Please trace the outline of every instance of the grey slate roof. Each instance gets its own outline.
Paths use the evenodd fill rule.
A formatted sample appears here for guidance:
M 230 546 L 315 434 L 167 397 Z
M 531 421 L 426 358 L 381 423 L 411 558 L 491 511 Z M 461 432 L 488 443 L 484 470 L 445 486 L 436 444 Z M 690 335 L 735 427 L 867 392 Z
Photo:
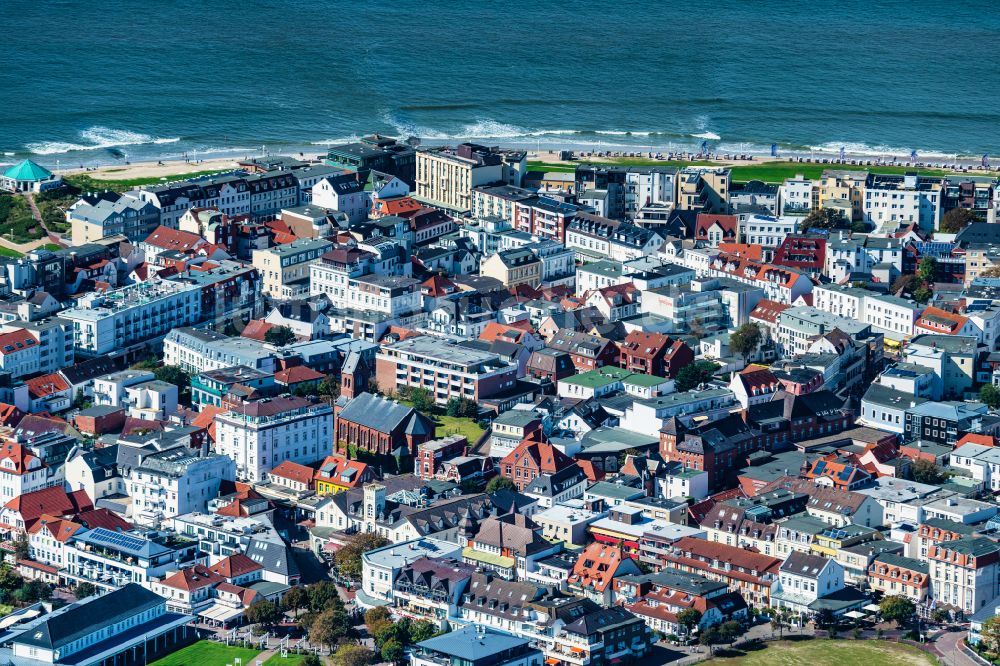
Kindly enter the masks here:
M 19 643 L 46 649 L 57 649 L 104 627 L 112 626 L 137 614 L 166 603 L 165 599 L 135 583 L 129 583 L 123 587 L 103 595 L 91 597 L 80 604 L 67 607 L 65 611 L 52 613 L 17 639 Z

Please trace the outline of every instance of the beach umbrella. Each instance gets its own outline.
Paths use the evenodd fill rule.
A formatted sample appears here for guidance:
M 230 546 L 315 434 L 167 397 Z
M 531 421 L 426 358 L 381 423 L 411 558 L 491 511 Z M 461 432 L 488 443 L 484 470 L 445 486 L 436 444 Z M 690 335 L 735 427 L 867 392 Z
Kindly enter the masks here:
M 777 145 L 776 143 L 772 143 L 771 146 L 771 155 L 772 157 L 776 157 L 778 156 L 778 152 Z
M 708 152 L 707 145 L 707 140 L 706 140 L 702 142 L 701 148 L 701 152 L 704 154 Z

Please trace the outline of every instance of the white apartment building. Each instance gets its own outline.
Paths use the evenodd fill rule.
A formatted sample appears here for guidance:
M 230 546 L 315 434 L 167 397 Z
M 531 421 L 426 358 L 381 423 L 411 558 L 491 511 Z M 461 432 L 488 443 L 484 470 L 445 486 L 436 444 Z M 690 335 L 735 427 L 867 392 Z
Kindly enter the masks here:
M 266 481 L 269 471 L 287 459 L 302 464 L 310 464 L 330 453 L 333 436 L 333 412 L 327 403 L 314 403 L 301 397 L 279 397 L 247 403 L 240 411 L 229 411 L 216 416 L 216 452 L 235 460 L 237 479 L 254 482 Z
M 365 221 L 371 208 L 371 199 L 369 193 L 365 191 L 362 183 L 358 182 L 357 175 L 352 173 L 332 176 L 321 179 L 312 188 L 312 205 L 337 210 L 347 215 L 350 223 L 355 224 Z
M 772 604 L 777 608 L 786 608 L 796 613 L 808 613 L 810 604 L 823 597 L 828 596 L 844 588 L 844 567 L 835 560 L 812 554 L 807 554 L 796 550 L 790 553 L 779 569 L 779 577 L 772 584 L 771 594 Z
M 936 230 L 941 218 L 941 188 L 939 179 L 928 179 L 912 174 L 903 176 L 879 174 L 869 174 L 865 183 L 862 206 L 864 220 L 879 229 L 889 231 L 916 223 L 922 230 L 930 231 Z
M 813 181 L 798 173 L 794 178 L 787 178 L 779 188 L 779 209 L 783 215 L 806 215 L 811 211 L 813 202 Z
M 948 605 L 961 609 L 967 616 L 981 609 L 1000 594 L 997 575 L 1000 570 L 1000 546 L 986 537 L 965 537 L 955 540 L 943 541 L 928 548 L 926 559 L 930 566 L 931 593 L 938 606 Z
M 9 441 L 0 445 L 0 506 L 5 505 L 12 500 L 25 494 L 46 488 L 50 486 L 63 484 L 61 479 L 54 477 L 50 479 L 48 467 L 43 460 L 32 452 L 28 447 L 18 443 Z
M 102 355 L 114 351 L 121 351 L 131 346 L 165 335 L 174 327 L 190 325 L 199 321 L 201 314 L 201 290 L 200 286 L 168 281 L 148 280 L 107 292 L 91 292 L 80 298 L 75 307 L 60 313 L 60 317 L 72 321 L 74 332 L 74 345 L 77 351 L 90 355 Z
M 9 373 L 14 380 L 26 375 L 39 372 L 40 364 L 40 350 L 38 340 L 26 330 L 22 328 L 16 328 L 0 334 L 0 370 Z
M 323 238 L 303 239 L 269 248 L 253 250 L 252 263 L 261 276 L 263 292 L 276 299 L 287 300 L 304 297 L 309 294 L 310 278 L 310 265 L 316 261 L 327 251 L 333 247 L 333 243 Z
M 235 463 L 229 457 L 217 454 L 201 455 L 186 446 L 180 446 L 146 456 L 138 466 L 131 469 L 126 477 L 126 487 L 133 503 L 132 520 L 136 524 L 151 527 L 158 527 L 162 521 L 196 511 L 205 512 L 209 501 L 218 495 L 221 482 L 235 480 Z
M 360 607 L 369 608 L 393 602 L 393 584 L 401 569 L 424 557 L 443 558 L 460 557 L 463 548 L 461 544 L 428 537 L 393 544 L 367 552 L 362 555 L 362 584 L 357 597 Z
M 163 357 L 165 365 L 175 365 L 192 374 L 238 366 L 244 366 L 267 373 L 275 373 L 276 356 L 273 349 L 266 344 L 254 339 L 241 337 L 231 337 L 209 330 L 182 327 L 171 330 L 163 342 Z
M 1000 449 L 972 443 L 968 443 L 954 450 L 950 455 L 949 465 L 954 468 L 963 469 L 969 472 L 971 478 L 981 483 L 984 489 L 991 491 L 1000 490 Z
M 126 389 L 131 386 L 155 380 L 155 375 L 150 371 L 130 369 L 95 378 L 93 389 L 93 401 L 96 406 L 105 405 L 115 407 L 125 407 L 128 395 Z
M 326 294 L 332 304 L 336 308 L 383 313 L 393 317 L 405 315 L 421 311 L 423 303 L 419 280 L 409 277 L 370 274 L 357 277 L 346 277 L 346 284 L 342 289 L 321 281 L 312 286 L 312 295 Z M 321 269 L 314 272 L 316 275 L 328 273 Z M 333 274 L 340 278 L 345 276 L 338 274 Z
M 902 342 L 910 338 L 914 333 L 914 325 L 923 310 L 922 306 L 913 301 L 889 295 L 884 295 L 859 288 L 836 284 L 827 284 L 813 287 L 813 303 L 815 308 L 846 319 L 852 319 L 871 325 L 874 331 L 883 334 L 886 338 Z
M 66 543 L 74 536 L 86 530 L 82 525 L 69 520 L 62 519 L 52 516 L 44 516 L 27 530 L 30 557 L 37 562 L 62 569 L 66 563 Z
M 767 248 L 777 248 L 787 235 L 796 233 L 798 228 L 798 220 L 793 217 L 775 217 L 760 215 L 750 215 L 745 217 L 741 215 L 737 222 L 737 232 L 738 242 L 761 246 Z
M 888 339 L 901 342 L 910 338 L 914 333 L 914 324 L 923 310 L 922 306 L 913 301 L 890 295 L 871 294 L 865 297 L 864 305 L 863 322 L 871 325 L 873 330 L 877 333 L 881 333 Z

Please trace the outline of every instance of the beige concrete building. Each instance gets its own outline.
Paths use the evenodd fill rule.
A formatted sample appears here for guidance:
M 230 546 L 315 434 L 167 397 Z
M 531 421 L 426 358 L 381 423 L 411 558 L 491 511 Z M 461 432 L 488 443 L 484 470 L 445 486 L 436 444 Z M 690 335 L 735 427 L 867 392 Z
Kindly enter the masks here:
M 280 299 L 306 298 L 310 292 L 310 265 L 319 259 L 322 255 L 333 247 L 333 243 L 324 239 L 302 239 L 294 242 L 265 249 L 253 250 L 253 265 L 261 275 L 263 291 L 273 298 Z
M 481 263 L 480 275 L 496 278 L 507 287 L 526 284 L 536 288 L 540 285 L 542 274 L 542 261 L 533 251 L 523 248 L 498 252 Z
M 416 183 L 415 198 L 422 202 L 460 212 L 470 211 L 472 207 L 472 191 L 474 187 L 490 184 L 506 184 L 520 186 L 526 167 L 526 153 L 517 151 L 500 151 L 470 143 L 465 143 L 453 148 L 444 147 L 418 150 L 416 154 Z
M 726 215 L 729 211 L 729 196 L 731 173 L 730 169 L 719 167 L 689 167 L 684 169 L 678 174 L 676 206 L 678 210 L 694 210 Z
M 863 215 L 864 189 L 868 171 L 825 170 L 819 179 L 814 181 L 813 192 L 813 209 L 826 207 L 844 209 L 844 200 L 850 202 L 851 220 L 861 220 Z

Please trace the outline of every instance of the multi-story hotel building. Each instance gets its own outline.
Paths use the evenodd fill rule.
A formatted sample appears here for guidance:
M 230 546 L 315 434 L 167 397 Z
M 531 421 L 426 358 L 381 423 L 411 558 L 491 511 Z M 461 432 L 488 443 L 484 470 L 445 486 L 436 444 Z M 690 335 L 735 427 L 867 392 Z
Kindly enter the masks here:
M 245 404 L 238 410 L 229 411 L 216 416 L 216 452 L 230 457 L 235 461 L 237 479 L 255 482 L 265 481 L 269 472 L 280 463 L 288 460 L 302 464 L 308 464 L 321 459 L 331 452 L 333 437 L 333 411 L 326 402 L 313 402 L 305 398 L 284 396 L 271 399 L 263 399 Z
M 418 150 L 416 156 L 416 186 L 415 195 L 418 200 L 455 211 L 470 211 L 473 206 L 472 191 L 474 187 L 490 184 L 507 184 L 519 186 L 526 167 L 526 154 L 522 152 L 504 152 L 471 143 L 464 143 L 454 148 L 446 147 Z
M 316 239 L 304 239 L 266 249 L 261 249 L 253 251 L 253 265 L 260 272 L 264 292 L 273 298 L 285 300 L 309 296 L 310 276 L 310 265 L 316 261 L 326 252 L 333 247 L 333 242 L 320 238 Z
M 201 316 L 201 290 L 197 285 L 158 280 L 149 280 L 104 293 L 92 292 L 79 299 L 77 306 L 61 313 L 61 317 L 73 323 L 75 349 L 81 354 L 96 356 L 123 349 L 165 335 L 174 327 L 190 325 L 199 321 Z
M 424 336 L 417 336 L 383 347 L 376 357 L 376 379 L 382 390 L 395 391 L 402 387 L 423 388 L 431 392 L 438 403 L 445 403 L 452 397 L 462 397 L 479 401 L 515 387 L 517 372 L 516 365 L 506 363 L 498 355 L 458 345 L 452 342 Z

